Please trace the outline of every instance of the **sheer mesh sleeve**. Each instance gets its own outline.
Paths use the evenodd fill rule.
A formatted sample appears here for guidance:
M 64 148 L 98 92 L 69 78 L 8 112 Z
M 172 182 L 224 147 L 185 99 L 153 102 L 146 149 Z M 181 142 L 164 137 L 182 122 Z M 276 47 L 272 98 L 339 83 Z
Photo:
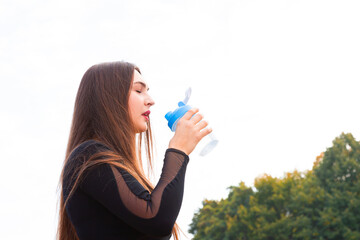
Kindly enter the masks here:
M 82 190 L 104 206 L 112 213 L 135 229 L 146 234 L 157 236 L 164 236 L 170 234 L 180 209 L 183 196 L 184 180 L 186 169 L 189 159 L 185 153 L 176 149 L 168 149 L 165 154 L 164 163 L 161 176 L 154 190 L 150 193 L 131 175 L 123 169 L 105 164 L 99 165 L 90 171 L 83 180 L 80 186 Z

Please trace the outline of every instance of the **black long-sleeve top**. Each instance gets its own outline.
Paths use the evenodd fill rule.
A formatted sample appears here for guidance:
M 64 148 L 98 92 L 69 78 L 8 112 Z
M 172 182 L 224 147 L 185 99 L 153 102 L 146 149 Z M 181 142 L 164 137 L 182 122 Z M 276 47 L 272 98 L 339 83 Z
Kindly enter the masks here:
M 103 164 L 92 167 L 85 174 L 76 190 L 70 197 L 66 206 L 66 210 L 70 220 L 74 226 L 78 236 L 81 240 L 94 239 L 108 240 L 113 239 L 169 239 L 171 235 L 171 231 L 179 212 L 181 206 L 183 195 L 185 173 L 189 158 L 186 154 L 179 150 L 169 148 L 165 154 L 164 163 L 161 176 L 157 184 L 151 193 L 144 188 L 135 178 L 126 171 L 120 168 L 107 164 Z M 105 150 L 110 150 L 106 145 L 94 140 L 88 140 L 77 147 L 71 154 L 65 167 L 63 185 L 63 195 L 65 200 L 74 182 L 70 181 L 70 177 L 74 172 L 77 166 L 88 159 L 94 153 Z

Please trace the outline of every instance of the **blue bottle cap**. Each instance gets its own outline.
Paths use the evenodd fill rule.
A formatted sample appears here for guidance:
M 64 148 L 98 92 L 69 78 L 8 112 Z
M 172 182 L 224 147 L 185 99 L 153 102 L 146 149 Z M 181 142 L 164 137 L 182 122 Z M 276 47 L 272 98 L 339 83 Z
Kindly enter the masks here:
M 191 105 L 187 105 L 183 102 L 181 100 L 178 104 L 179 108 L 175 109 L 173 112 L 169 111 L 165 116 L 166 120 L 167 118 L 169 128 L 174 132 L 176 129 L 176 125 L 179 119 L 184 116 L 187 111 L 191 109 Z

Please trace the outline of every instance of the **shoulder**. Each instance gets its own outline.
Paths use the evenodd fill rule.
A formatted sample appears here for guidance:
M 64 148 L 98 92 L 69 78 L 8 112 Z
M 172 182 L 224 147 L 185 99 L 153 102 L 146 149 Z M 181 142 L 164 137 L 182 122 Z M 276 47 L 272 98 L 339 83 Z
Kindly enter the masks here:
M 95 140 L 88 140 L 83 142 L 74 148 L 70 154 L 66 162 L 65 167 L 65 172 L 67 172 L 78 167 L 88 160 L 91 156 L 99 152 L 102 152 L 111 150 L 110 148 L 103 143 Z
M 109 150 L 111 149 L 103 143 L 98 141 L 94 140 L 91 139 L 83 142 L 73 149 L 73 150 L 69 156 L 69 160 L 76 158 L 83 157 L 89 157 L 94 154 L 98 152 Z
M 97 153 L 111 150 L 110 148 L 103 143 L 95 140 L 88 140 L 83 142 L 74 148 L 70 154 L 66 162 L 64 167 L 63 178 L 64 182 L 62 183 L 65 185 L 70 184 L 68 180 L 73 178 L 74 174 L 76 175 L 77 174 L 79 170 L 81 165 L 82 165 L 89 160 L 92 155 Z

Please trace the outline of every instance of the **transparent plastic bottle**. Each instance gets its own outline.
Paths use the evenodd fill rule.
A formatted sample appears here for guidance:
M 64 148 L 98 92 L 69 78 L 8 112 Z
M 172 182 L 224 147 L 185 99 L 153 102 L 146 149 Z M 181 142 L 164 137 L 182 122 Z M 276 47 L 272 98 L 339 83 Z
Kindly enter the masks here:
M 189 104 L 188 106 L 187 103 L 191 95 L 191 88 L 190 88 L 186 91 L 185 95 L 185 99 L 182 101 L 178 102 L 178 108 L 173 111 L 169 111 L 165 116 L 168 122 L 168 125 L 171 130 L 171 131 L 175 132 L 177 123 L 178 123 L 179 119 L 184 116 L 186 112 L 192 108 Z M 211 132 L 211 133 L 201 140 L 201 142 L 206 141 L 206 142 L 205 146 L 201 149 L 200 154 L 200 156 L 204 156 L 206 155 L 214 149 L 218 143 L 218 139 L 215 136 L 213 132 Z

